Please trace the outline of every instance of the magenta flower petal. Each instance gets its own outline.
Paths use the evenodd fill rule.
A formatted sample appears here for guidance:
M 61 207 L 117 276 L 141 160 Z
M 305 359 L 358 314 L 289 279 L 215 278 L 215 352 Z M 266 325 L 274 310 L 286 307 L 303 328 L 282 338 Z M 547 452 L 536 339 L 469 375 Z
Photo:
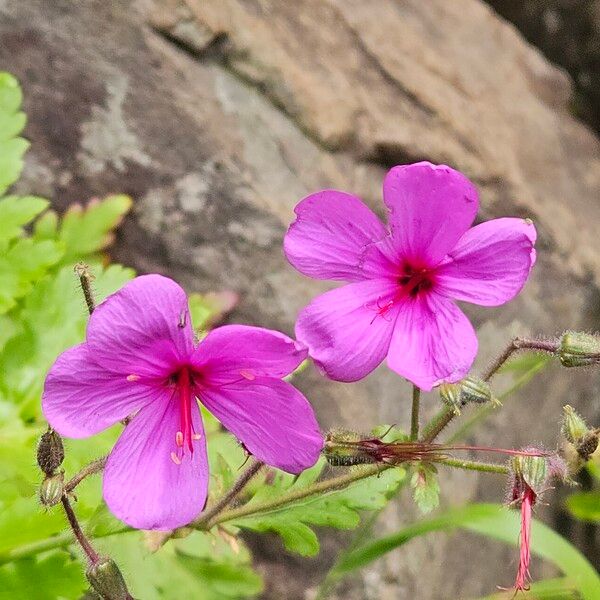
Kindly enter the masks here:
M 305 397 L 289 383 L 275 378 L 258 377 L 251 381 L 247 380 L 220 386 L 209 386 L 196 391 L 202 402 L 226 428 L 234 434 L 257 459 L 290 473 L 299 473 L 315 464 L 323 446 L 323 438 L 311 407 Z
M 376 368 L 384 359 L 388 351 L 398 307 L 393 300 L 397 285 L 394 281 L 386 279 L 375 279 L 350 284 L 330 291 L 314 299 L 300 314 L 296 323 L 296 337 L 309 347 L 309 354 L 330 378 L 340 381 L 355 381 L 364 377 Z
M 452 301 L 435 293 L 431 293 L 406 300 L 401 305 L 389 349 L 388 360 L 389 367 L 422 389 L 428 391 L 442 382 L 455 382 L 463 378 L 468 372 L 476 356 L 478 344 L 474 329 L 468 319 Z
M 281 378 L 292 372 L 308 355 L 307 349 L 296 341 L 279 332 L 258 327 L 239 325 L 226 325 L 213 330 L 201 341 L 192 358 L 193 365 L 214 380 L 227 381 L 237 381 L 242 377 L 248 379 L 259 376 L 265 376 Z
M 87 330 L 87 340 L 95 361 L 106 369 L 119 373 L 149 377 L 165 375 L 175 365 L 188 357 L 193 350 L 193 337 L 186 295 L 183 289 L 172 280 L 158 275 L 147 275 L 135 278 L 97 307 L 91 316 Z
M 444 165 L 436 166 L 426 162 L 394 167 L 388 172 L 383 185 L 384 200 L 389 210 L 389 221 L 399 258 L 415 262 L 422 267 L 434 267 L 454 246 L 471 225 L 478 211 L 478 195 L 475 187 L 464 175 Z
M 134 528 L 165 530 L 172 529 L 188 524 L 201 512 L 206 502 L 208 485 L 208 467 L 205 438 L 199 411 L 195 401 L 191 414 L 194 430 L 201 438 L 194 443 L 194 453 L 185 453 L 180 460 L 173 456 L 175 435 L 181 426 L 176 398 L 172 400 L 145 406 L 127 426 L 110 454 L 105 468 L 103 488 L 105 500 L 110 510 L 121 520 Z
M 485 222 L 467 231 L 449 254 L 446 264 L 441 265 L 436 272 L 436 291 L 449 297 L 487 306 L 497 306 L 510 300 L 523 288 L 535 260 L 535 251 L 533 247 L 536 239 L 536 229 L 530 221 L 517 218 L 501 218 Z
M 99 432 L 114 424 L 160 396 L 161 390 L 127 381 L 126 377 L 117 375 L 107 371 L 96 364 L 86 343 L 71 348 L 60 355 L 52 367 L 46 379 L 42 399 L 43 412 L 50 425 L 62 435 L 74 438 L 86 437 Z
M 371 276 L 381 276 L 381 270 L 385 270 L 386 261 L 383 256 L 370 260 L 367 271 L 364 267 L 362 257 L 367 247 L 387 236 L 387 231 L 379 219 L 359 198 L 343 192 L 332 190 L 325 190 L 307 197 L 295 207 L 296 219 L 290 226 L 284 240 L 284 251 L 290 263 L 302 273 L 313 278 L 334 280 L 359 281 Z

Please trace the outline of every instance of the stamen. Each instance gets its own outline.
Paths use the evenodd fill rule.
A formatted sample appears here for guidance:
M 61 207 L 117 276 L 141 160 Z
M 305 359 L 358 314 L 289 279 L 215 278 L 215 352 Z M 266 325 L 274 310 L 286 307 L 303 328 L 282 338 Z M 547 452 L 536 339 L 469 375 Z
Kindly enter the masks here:
M 176 452 L 171 452 L 170 457 L 173 462 L 177 465 L 180 465 L 181 463 L 181 459 L 174 453 Z
M 184 437 L 183 432 L 179 431 L 177 431 L 176 436 L 176 444 L 178 447 L 182 447 L 184 443 Z
M 202 439 L 202 435 L 197 433 L 193 433 L 195 434 L 192 434 L 192 439 L 196 441 Z
M 247 370 L 241 370 L 240 373 L 241 376 L 246 379 L 250 381 L 253 381 L 255 378 L 255 376 L 251 371 Z
M 132 382 L 138 381 L 140 378 L 140 376 L 135 374 L 131 374 L 126 377 L 127 381 Z

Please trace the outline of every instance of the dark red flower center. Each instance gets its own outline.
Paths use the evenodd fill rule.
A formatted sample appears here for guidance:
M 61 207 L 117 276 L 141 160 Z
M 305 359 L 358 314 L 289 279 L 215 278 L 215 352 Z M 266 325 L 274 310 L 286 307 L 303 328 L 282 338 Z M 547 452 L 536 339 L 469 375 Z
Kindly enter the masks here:
M 379 316 L 385 317 L 390 310 L 399 302 L 407 297 L 414 298 L 431 290 L 434 284 L 434 273 L 430 268 L 416 266 L 406 262 L 400 268 L 400 273 L 397 278 L 398 287 L 395 293 L 387 302 L 383 303 L 380 298 L 376 303 L 376 314 L 373 321 Z

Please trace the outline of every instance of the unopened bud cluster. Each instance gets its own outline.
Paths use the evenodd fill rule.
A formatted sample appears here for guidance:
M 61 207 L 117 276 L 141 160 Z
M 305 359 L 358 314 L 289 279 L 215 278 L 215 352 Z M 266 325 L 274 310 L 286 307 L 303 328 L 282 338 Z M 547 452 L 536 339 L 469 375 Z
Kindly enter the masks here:
M 99 560 L 91 564 L 86 571 L 86 576 L 93 590 L 104 600 L 133 600 L 128 591 L 124 578 L 120 570 L 114 561 L 108 557 L 100 557 Z
M 600 336 L 579 332 L 574 332 L 570 331 L 563 334 L 560 341 L 558 352 L 560 360 L 563 366 L 568 367 L 579 367 L 600 364 Z
M 461 408 L 470 403 L 483 404 L 494 400 L 493 394 L 489 384 L 485 381 L 475 377 L 469 376 L 457 383 L 449 384 L 442 384 L 439 388 L 441 398 L 444 403 L 453 408 L 456 414 L 460 414 Z

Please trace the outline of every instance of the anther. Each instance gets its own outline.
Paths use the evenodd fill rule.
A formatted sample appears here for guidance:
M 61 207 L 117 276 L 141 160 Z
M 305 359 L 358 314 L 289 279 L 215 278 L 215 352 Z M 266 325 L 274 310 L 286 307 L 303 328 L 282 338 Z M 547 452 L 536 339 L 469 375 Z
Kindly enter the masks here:
M 241 370 L 240 373 L 241 376 L 246 379 L 250 381 L 254 380 L 255 378 L 255 376 L 251 371 L 247 370 Z
M 184 437 L 183 432 L 179 431 L 177 431 L 175 439 L 176 439 L 176 444 L 178 447 L 182 447 L 184 443 Z
M 172 461 L 177 465 L 179 465 L 181 464 L 181 460 L 180 459 L 175 453 L 176 452 L 171 452 L 170 456 Z
M 196 441 L 202 439 L 202 435 L 198 433 L 194 433 L 193 435 L 192 433 L 192 439 Z
M 138 381 L 140 378 L 140 376 L 135 374 L 131 374 L 126 377 L 127 381 L 132 382 Z

